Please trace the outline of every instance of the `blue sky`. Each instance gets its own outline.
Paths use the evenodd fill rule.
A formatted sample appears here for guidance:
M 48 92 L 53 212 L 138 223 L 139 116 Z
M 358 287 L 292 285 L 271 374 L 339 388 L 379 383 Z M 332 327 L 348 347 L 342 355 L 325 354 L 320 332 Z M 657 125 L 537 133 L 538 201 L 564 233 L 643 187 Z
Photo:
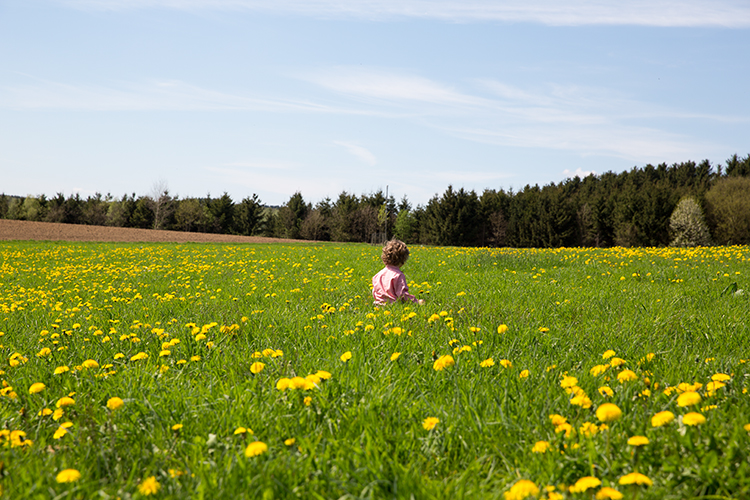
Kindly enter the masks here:
M 650 163 L 710 160 L 719 165 L 733 154 L 750 154 L 750 5 L 749 1 L 469 0 L 457 1 L 391 0 L 0 0 L 0 191 L 10 194 L 148 194 L 158 182 L 180 197 L 229 194 L 237 201 L 256 192 L 266 204 L 283 204 L 296 190 L 313 203 L 346 191 L 360 195 L 387 188 L 398 199 L 406 195 L 415 206 L 444 191 L 449 184 L 468 189 L 520 189 L 527 184 L 549 184 L 577 174 L 617 172 Z

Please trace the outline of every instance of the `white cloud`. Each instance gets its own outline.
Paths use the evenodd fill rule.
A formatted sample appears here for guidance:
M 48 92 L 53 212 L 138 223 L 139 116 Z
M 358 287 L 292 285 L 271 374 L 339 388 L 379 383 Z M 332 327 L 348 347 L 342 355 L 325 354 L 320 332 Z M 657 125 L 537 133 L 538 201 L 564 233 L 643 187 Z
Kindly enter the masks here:
M 480 22 L 484 21 L 525 22 L 563 26 L 598 25 L 633 25 L 670 27 L 709 26 L 744 28 L 750 26 L 750 5 L 744 0 L 566 0 L 406 0 L 372 0 L 364 1 L 342 0 L 91 0 L 57 0 L 77 8 L 111 10 L 157 8 L 191 10 L 224 10 L 266 12 L 326 18 L 351 18 L 373 20 L 387 20 L 403 18 L 423 18 L 451 22 Z
M 334 141 L 334 144 L 344 147 L 348 152 L 370 166 L 373 166 L 377 164 L 377 160 L 375 156 L 372 152 L 365 148 L 361 146 L 354 143 L 341 141 Z
M 33 83 L 0 86 L 0 108 L 23 109 L 67 109 L 97 111 L 133 111 L 156 110 L 181 111 L 190 110 L 206 111 L 227 110 L 248 110 L 290 112 L 332 112 L 345 113 L 343 109 L 336 110 L 328 106 L 303 100 L 281 99 L 242 96 L 198 87 L 179 81 L 169 81 L 157 80 L 137 83 L 123 82 L 110 86 L 69 84 L 33 78 Z

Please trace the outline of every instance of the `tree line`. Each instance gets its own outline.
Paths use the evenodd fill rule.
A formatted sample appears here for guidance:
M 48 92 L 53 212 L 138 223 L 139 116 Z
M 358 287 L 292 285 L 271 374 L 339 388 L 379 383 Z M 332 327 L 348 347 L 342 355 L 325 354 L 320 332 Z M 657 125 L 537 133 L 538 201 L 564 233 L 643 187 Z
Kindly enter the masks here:
M 653 246 L 703 244 L 750 244 L 750 154 L 743 158 L 734 155 L 723 164 L 714 167 L 709 161 L 651 165 L 622 172 L 571 178 L 540 187 L 528 185 L 518 191 L 487 188 L 482 193 L 449 187 L 440 195 L 435 195 L 424 205 L 413 206 L 405 195 L 399 202 L 380 191 L 358 196 L 344 191 L 334 200 L 327 198 L 312 205 L 297 191 L 280 207 L 268 207 L 254 194 L 236 202 L 226 193 L 216 198 L 178 198 L 162 186 L 146 196 L 124 195 L 120 198 L 98 194 L 83 199 L 77 194 L 66 197 L 61 193 L 49 199 L 45 195 L 21 197 L 0 195 L 0 217 L 11 219 L 247 235 L 259 235 L 296 239 L 351 242 L 378 242 L 394 236 L 408 243 L 465 246 L 553 247 L 572 246 Z

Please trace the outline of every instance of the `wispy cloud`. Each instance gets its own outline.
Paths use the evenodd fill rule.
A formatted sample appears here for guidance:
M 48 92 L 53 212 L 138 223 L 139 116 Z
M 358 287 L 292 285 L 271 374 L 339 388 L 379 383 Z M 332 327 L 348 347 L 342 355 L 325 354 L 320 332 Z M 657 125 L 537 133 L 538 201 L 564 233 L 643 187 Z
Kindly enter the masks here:
M 741 28 L 750 27 L 750 5 L 744 0 L 568 0 L 564 2 L 557 0 L 376 0 L 361 1 L 341 0 L 89 0 L 57 0 L 77 8 L 114 10 L 154 8 L 192 10 L 239 10 L 299 15 L 320 18 L 350 18 L 380 21 L 403 18 L 433 19 L 448 22 L 526 22 L 559 26 L 602 25 L 632 25 L 669 27 L 710 26 Z
M 344 113 L 344 109 L 337 110 L 326 105 L 302 100 L 250 97 L 202 88 L 179 81 L 156 80 L 138 83 L 123 82 L 109 86 L 68 84 L 40 79 L 31 77 L 32 83 L 0 86 L 0 108 L 25 109 L 68 109 L 98 111 L 128 111 L 161 110 L 181 111 L 192 110 L 230 110 L 331 112 Z
M 339 141 L 334 141 L 334 144 L 344 147 L 348 152 L 370 166 L 373 166 L 377 164 L 377 160 L 375 156 L 372 152 L 365 148 L 357 144 L 349 142 Z

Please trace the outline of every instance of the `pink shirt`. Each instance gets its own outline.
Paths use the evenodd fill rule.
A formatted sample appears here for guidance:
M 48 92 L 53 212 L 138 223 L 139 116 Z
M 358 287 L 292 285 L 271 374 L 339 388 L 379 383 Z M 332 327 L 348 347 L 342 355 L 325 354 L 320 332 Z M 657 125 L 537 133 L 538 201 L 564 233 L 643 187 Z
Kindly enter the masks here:
M 418 301 L 413 295 L 409 294 L 408 287 L 404 273 L 397 267 L 386 264 L 386 267 L 376 274 L 372 279 L 373 288 L 372 293 L 375 300 L 375 304 L 383 305 L 400 300 Z

